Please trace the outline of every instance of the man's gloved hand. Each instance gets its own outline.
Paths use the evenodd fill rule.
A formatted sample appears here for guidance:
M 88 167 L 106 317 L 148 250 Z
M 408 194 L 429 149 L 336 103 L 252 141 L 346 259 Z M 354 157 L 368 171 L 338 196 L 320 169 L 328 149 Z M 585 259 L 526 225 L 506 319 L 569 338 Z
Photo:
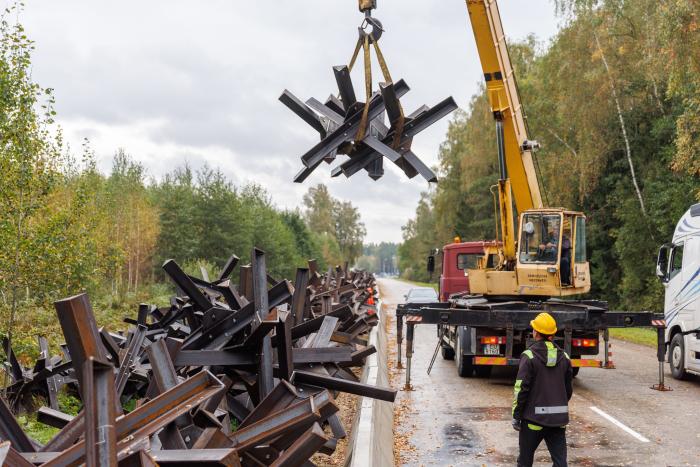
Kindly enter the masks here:
M 521 420 L 513 419 L 512 422 L 512 426 L 515 431 L 520 431 L 521 429 Z

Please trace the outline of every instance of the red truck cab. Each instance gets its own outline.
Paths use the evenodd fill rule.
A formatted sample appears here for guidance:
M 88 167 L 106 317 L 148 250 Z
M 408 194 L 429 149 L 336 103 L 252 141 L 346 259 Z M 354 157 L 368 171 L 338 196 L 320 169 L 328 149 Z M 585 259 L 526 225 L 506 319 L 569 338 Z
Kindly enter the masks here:
M 495 244 L 494 242 L 474 241 L 469 242 L 456 242 L 443 246 L 442 269 L 439 285 L 439 295 L 440 301 L 446 302 L 452 294 L 469 292 L 469 280 L 467 272 L 468 269 L 475 269 L 477 265 L 477 259 L 485 254 L 485 247 Z

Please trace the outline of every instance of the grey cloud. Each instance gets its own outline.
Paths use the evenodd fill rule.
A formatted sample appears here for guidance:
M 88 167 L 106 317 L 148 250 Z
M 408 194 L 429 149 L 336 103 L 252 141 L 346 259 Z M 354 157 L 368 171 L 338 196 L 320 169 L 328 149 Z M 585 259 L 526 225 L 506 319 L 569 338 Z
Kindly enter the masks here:
M 43 85 L 55 88 L 59 123 L 71 127 L 71 146 L 77 150 L 83 137 L 91 137 L 103 166 L 109 167 L 112 154 L 120 145 L 139 158 L 156 178 L 187 160 L 193 167 L 218 164 L 235 182 L 261 181 L 280 205 L 290 207 L 300 204 L 304 191 L 313 183 L 326 182 L 335 196 L 351 200 L 361 208 L 371 240 L 400 240 L 400 226 L 412 214 L 421 191 L 428 187 L 421 179 L 406 180 L 392 169 L 377 183 L 360 174 L 350 179 L 330 179 L 330 166 L 319 170 L 304 186 L 291 184 L 291 177 L 302 167 L 298 157 L 318 141 L 318 134 L 276 100 L 285 87 L 301 98 L 324 98 L 336 89 L 331 66 L 349 61 L 361 18 L 354 0 L 307 0 L 303 3 L 277 0 L 188 2 L 177 0 L 98 2 L 87 0 L 63 0 L 47 2 L 29 2 L 22 18 L 30 37 L 36 41 L 33 76 Z M 464 2 L 435 1 L 428 7 L 420 0 L 381 0 L 377 14 L 387 29 L 381 45 L 395 79 L 403 77 L 412 88 L 403 105 L 410 111 L 423 104 L 433 105 L 451 94 L 464 107 L 482 77 Z M 500 8 L 509 37 L 520 38 L 533 31 L 545 38 L 554 34 L 557 26 L 550 0 L 500 0 Z M 447 119 L 415 139 L 414 150 L 428 165 L 436 164 L 438 148 L 447 128 Z M 357 94 L 362 95 L 361 65 L 353 73 Z M 121 141 L 110 134 L 110 127 L 118 128 Z

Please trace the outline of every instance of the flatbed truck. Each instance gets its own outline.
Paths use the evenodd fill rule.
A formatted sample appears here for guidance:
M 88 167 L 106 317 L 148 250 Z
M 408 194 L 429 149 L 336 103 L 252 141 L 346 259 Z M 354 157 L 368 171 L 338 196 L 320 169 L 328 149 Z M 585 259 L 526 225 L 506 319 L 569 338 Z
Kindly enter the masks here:
M 573 301 L 546 300 L 541 302 L 512 300 L 499 302 L 478 297 L 465 296 L 431 304 L 399 304 L 396 311 L 398 360 L 401 367 L 405 323 L 406 335 L 407 386 L 410 385 L 410 368 L 413 349 L 414 329 L 416 325 L 436 325 L 438 342 L 436 352 L 440 349 L 444 359 L 454 360 L 460 377 L 487 377 L 495 366 L 518 366 L 520 354 L 533 342 L 530 321 L 542 312 L 548 312 L 556 319 L 559 330 L 554 340 L 569 354 L 576 375 L 581 367 L 614 368 L 610 350 L 609 329 L 632 327 L 655 327 L 660 336 L 657 352 L 660 362 L 664 361 L 665 351 L 664 332 L 665 326 L 663 314 L 642 311 L 638 312 L 608 311 L 606 303 L 587 300 Z M 597 359 L 600 349 L 602 335 L 602 359 Z

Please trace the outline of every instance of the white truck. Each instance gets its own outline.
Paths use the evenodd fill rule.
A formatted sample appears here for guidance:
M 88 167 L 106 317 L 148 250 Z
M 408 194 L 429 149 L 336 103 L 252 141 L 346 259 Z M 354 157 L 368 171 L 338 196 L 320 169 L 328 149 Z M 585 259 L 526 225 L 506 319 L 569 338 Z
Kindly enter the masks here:
M 692 206 L 682 217 L 678 223 L 673 236 L 672 243 L 664 245 L 660 248 L 657 263 L 657 275 L 666 287 L 664 308 L 666 325 L 666 341 L 669 345 L 668 352 L 668 359 L 673 377 L 677 379 L 683 379 L 689 374 L 700 375 L 700 203 Z

